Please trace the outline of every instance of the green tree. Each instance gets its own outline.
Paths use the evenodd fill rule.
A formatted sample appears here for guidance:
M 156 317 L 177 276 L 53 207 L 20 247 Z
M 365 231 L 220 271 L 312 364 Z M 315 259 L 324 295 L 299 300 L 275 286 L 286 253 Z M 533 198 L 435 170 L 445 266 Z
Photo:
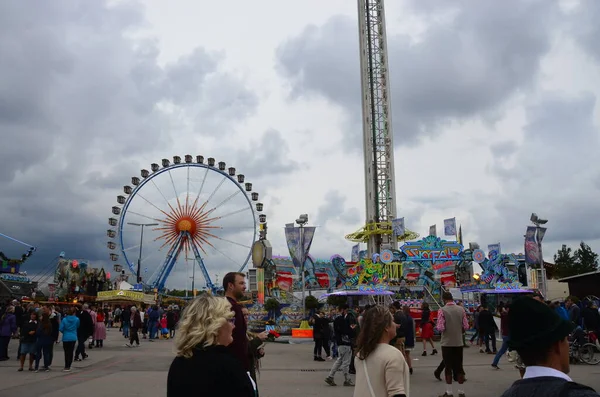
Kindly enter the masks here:
M 575 259 L 572 252 L 572 249 L 563 244 L 561 249 L 554 256 L 554 260 L 556 269 L 556 275 L 558 278 L 562 278 L 570 276 L 575 274 Z
M 347 303 L 347 297 L 345 296 L 335 295 L 331 295 L 327 297 L 327 304 L 336 308 L 342 305 Z
M 317 309 L 319 306 L 320 305 L 317 298 L 314 296 L 310 295 L 305 298 L 305 308 L 309 310 Z
M 274 319 L 278 310 L 280 309 L 280 302 L 273 298 L 270 298 L 266 300 L 264 305 L 264 309 L 268 311 L 268 315 L 269 319 Z
M 575 251 L 574 256 L 576 264 L 577 272 L 576 274 L 581 274 L 596 271 L 598 268 L 598 254 L 592 251 L 592 249 L 587 244 L 582 241 L 579 248 Z

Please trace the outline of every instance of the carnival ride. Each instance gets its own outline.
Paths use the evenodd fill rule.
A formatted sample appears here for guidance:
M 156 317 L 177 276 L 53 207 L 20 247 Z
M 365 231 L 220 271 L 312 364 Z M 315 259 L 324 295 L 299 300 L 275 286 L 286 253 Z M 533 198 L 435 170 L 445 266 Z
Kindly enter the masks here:
M 180 268 L 186 265 L 185 260 L 191 252 L 206 282 L 206 288 L 214 292 L 219 289 L 212 281 L 207 267 L 243 271 L 252 254 L 252 249 L 260 227 L 261 237 L 266 227 L 266 215 L 257 213 L 263 212 L 263 203 L 258 202 L 259 194 L 253 190 L 252 183 L 246 182 L 244 174 L 238 174 L 234 167 L 227 167 L 225 162 L 201 156 L 186 155 L 182 158 L 174 155 L 172 164 L 169 159 L 162 159 L 162 167 L 156 163 L 151 164 L 151 170 L 141 169 L 141 177 L 131 177 L 131 184 L 123 187 L 124 195 L 117 196 L 117 205 L 112 207 L 113 216 L 108 221 L 111 228 L 107 230 L 110 258 L 115 264 L 116 270 L 123 268 L 118 263 L 121 259 L 133 275 L 137 275 L 146 288 L 164 291 L 170 276 L 175 275 L 174 284 L 186 284 L 190 277 L 183 272 L 172 273 L 175 267 Z M 137 261 L 133 260 L 134 250 L 139 250 Z M 144 235 L 144 226 L 151 230 Z
M 35 252 L 36 248 L 31 245 L 4 234 L 0 233 L 0 236 L 12 241 L 28 247 L 28 250 L 18 258 L 10 258 L 5 255 L 1 250 L 0 253 L 0 258 L 1 264 L 0 269 L 0 273 L 5 273 L 18 274 L 20 271 L 20 266 Z

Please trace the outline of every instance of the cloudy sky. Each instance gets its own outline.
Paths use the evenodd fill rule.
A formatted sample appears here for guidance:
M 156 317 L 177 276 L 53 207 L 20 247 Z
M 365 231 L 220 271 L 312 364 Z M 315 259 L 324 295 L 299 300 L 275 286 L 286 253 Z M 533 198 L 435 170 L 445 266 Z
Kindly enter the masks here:
M 35 274 L 63 250 L 71 258 L 86 258 L 96 266 L 109 266 L 106 231 L 116 197 L 139 171 L 166 157 L 201 154 L 236 167 L 258 191 L 268 216 L 269 236 L 276 254 L 286 254 L 283 225 L 308 212 L 311 224 L 319 226 L 311 252 L 318 257 L 349 256 L 351 244 L 342 237 L 364 224 L 364 188 L 361 137 L 357 7 L 355 0 L 245 1 L 76 1 L 28 2 L 12 0 L 0 2 L 0 184 L 0 231 L 39 247 L 25 269 Z M 522 252 L 522 237 L 532 211 L 549 220 L 544 252 L 548 260 L 562 243 L 577 244 L 581 239 L 600 251 L 600 225 L 595 217 L 599 210 L 600 168 L 593 159 L 599 154 L 600 94 L 600 1 L 467 1 L 399 0 L 386 3 L 395 143 L 398 211 L 409 228 L 425 235 L 430 225 L 454 216 L 463 227 L 465 240 L 485 245 L 501 241 L 504 251 Z M 15 257 L 26 248 L 2 238 L 0 248 Z M 208 263 L 212 275 L 235 269 L 232 263 Z

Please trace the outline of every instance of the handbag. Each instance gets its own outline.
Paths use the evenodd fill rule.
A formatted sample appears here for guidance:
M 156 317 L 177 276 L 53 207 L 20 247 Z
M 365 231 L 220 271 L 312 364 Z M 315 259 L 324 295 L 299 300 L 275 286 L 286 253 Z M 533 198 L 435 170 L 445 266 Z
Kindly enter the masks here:
M 371 396 L 372 397 L 376 397 L 371 383 L 367 368 L 366 359 L 361 361 L 363 361 L 364 370 L 367 383 Z

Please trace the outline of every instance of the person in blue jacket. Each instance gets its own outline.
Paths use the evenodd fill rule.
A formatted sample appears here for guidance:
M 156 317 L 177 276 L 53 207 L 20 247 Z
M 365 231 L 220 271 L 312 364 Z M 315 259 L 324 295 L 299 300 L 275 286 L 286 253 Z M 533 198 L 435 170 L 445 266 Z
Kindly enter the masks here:
M 71 366 L 73 361 L 75 345 L 78 339 L 77 336 L 77 331 L 80 325 L 80 321 L 77 316 L 76 318 L 77 308 L 75 307 L 70 308 L 67 316 L 60 323 L 59 331 L 63 334 L 62 341 L 65 359 L 65 366 L 63 370 L 65 372 L 71 371 Z
M 561 306 L 559 302 L 555 302 L 551 304 L 550 303 L 550 307 L 554 309 L 561 319 L 563 319 L 569 321 L 569 315 L 567 311 L 564 307 Z

